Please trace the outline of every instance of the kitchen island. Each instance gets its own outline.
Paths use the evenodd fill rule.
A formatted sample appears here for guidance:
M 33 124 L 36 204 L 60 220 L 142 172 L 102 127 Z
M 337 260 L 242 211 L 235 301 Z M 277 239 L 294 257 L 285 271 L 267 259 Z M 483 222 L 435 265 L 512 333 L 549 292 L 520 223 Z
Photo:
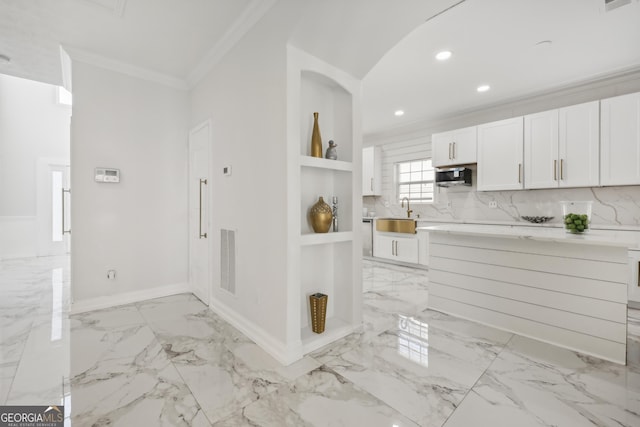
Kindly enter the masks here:
M 604 230 L 592 230 L 586 235 L 571 235 L 560 228 L 503 226 L 462 224 L 449 224 L 420 228 L 429 232 L 429 308 L 540 340 L 622 364 L 626 362 L 628 250 L 640 247 L 639 234 Z

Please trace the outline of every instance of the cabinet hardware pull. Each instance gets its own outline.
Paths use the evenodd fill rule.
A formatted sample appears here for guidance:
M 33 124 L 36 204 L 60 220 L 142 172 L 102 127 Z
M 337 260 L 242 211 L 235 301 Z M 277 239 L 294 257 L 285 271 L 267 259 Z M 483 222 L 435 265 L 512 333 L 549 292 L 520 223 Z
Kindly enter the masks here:
M 370 188 L 373 193 L 374 187 L 374 178 L 371 178 L 370 181 Z
M 453 142 L 452 145 L 452 158 L 455 159 L 456 159 L 456 142 Z
M 554 180 L 557 180 L 557 160 L 554 160 L 553 166 L 553 170 Z
M 398 241 L 394 241 L 395 245 L 395 255 L 398 256 Z
M 69 195 L 71 194 L 71 190 L 62 188 L 62 216 L 61 220 L 62 234 L 69 234 L 71 233 L 71 229 L 67 230 L 65 230 L 65 193 L 69 193 Z
M 564 180 L 564 175 L 563 171 L 564 167 L 563 168 L 564 163 L 564 159 L 561 159 L 560 162 L 560 179 L 563 180 Z
M 452 157 L 451 151 L 452 149 L 452 144 L 450 143 L 449 142 L 448 147 L 449 152 L 448 155 L 448 156 L 451 161 Z
M 638 261 L 638 269 L 637 282 L 637 286 L 640 287 L 640 261 Z
M 205 238 L 206 240 L 207 236 L 207 233 L 202 234 L 202 186 L 203 184 L 207 185 L 207 179 L 200 179 L 199 182 L 199 239 Z
M 519 163 L 518 172 L 518 183 L 522 183 L 522 165 L 523 164 Z
M 392 249 L 391 247 L 392 251 L 392 256 L 395 256 L 394 244 L 395 242 L 393 239 L 391 242 Z

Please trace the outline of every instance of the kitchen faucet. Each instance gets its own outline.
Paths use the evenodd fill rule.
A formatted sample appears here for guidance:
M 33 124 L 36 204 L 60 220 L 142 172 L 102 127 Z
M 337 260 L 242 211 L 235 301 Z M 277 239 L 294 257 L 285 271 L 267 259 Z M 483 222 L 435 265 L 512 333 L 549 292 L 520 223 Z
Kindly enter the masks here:
M 401 208 L 402 207 L 404 207 L 404 202 L 406 199 L 407 203 L 407 217 L 410 218 L 413 211 L 413 210 L 410 209 L 409 204 L 409 199 L 406 197 L 405 196 L 402 200 Z

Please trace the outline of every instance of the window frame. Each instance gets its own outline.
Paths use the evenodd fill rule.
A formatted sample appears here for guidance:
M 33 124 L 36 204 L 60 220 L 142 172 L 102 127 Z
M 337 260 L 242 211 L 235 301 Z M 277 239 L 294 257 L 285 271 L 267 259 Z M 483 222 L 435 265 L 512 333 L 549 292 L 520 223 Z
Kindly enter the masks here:
M 431 156 L 422 158 L 417 158 L 398 161 L 394 163 L 394 182 L 395 200 L 397 204 L 401 204 L 402 199 L 400 194 L 407 194 L 400 191 L 400 185 L 417 185 L 432 184 L 431 199 L 427 200 L 423 198 L 415 199 L 411 198 L 411 191 L 409 191 L 409 195 L 404 197 L 409 197 L 410 204 L 434 204 L 436 201 L 436 197 L 435 174 L 436 169 L 433 165 Z M 421 162 L 422 164 L 420 170 L 421 176 L 421 180 L 412 180 L 401 182 L 400 174 L 402 165 L 407 164 L 411 166 L 417 162 Z M 432 173 L 432 179 L 422 179 L 425 172 Z M 426 168 L 424 166 L 424 162 L 429 162 L 430 167 Z M 417 173 L 418 171 L 411 170 L 407 172 L 402 173 Z M 421 189 L 420 194 L 424 194 Z

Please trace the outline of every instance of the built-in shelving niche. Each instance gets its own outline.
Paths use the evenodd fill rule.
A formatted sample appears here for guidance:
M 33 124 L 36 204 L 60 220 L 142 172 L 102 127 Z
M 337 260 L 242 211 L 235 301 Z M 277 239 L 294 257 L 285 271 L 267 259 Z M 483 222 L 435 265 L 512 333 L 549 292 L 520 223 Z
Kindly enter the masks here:
M 302 70 L 300 84 L 300 230 L 301 236 L 300 259 L 300 337 L 304 354 L 344 336 L 354 330 L 354 306 L 361 301 L 354 301 L 354 277 L 354 187 L 360 179 L 354 181 L 353 100 L 351 93 L 331 79 L 319 73 Z M 327 204 L 331 205 L 333 196 L 338 196 L 338 232 L 314 233 L 309 220 L 309 211 L 321 195 Z M 309 295 L 316 292 L 329 295 L 325 331 L 322 335 L 313 333 L 310 328 Z M 329 141 L 333 140 L 337 144 L 338 160 L 310 157 L 314 111 L 319 113 L 319 127 L 322 139 L 324 156 Z
M 345 336 L 361 327 L 362 310 L 361 229 L 361 160 L 362 156 L 361 111 L 361 81 L 322 60 L 292 46 L 288 46 L 287 124 L 288 166 L 288 194 L 287 209 L 289 217 L 288 239 L 287 336 L 288 358 L 300 357 Z M 331 206 L 333 195 L 338 197 L 338 232 L 314 233 L 309 221 L 309 211 L 320 195 Z M 328 294 L 328 311 L 324 334 L 312 333 L 310 326 L 309 295 L 318 292 Z M 319 128 L 322 139 L 324 156 L 330 139 L 337 144 L 338 160 L 311 157 L 311 141 L 315 112 L 319 113 Z
M 353 249 L 351 240 L 329 244 L 320 244 L 301 247 L 301 263 L 304 267 L 301 271 L 301 336 L 303 347 L 308 351 L 330 342 L 351 331 L 350 327 L 353 320 L 353 289 L 352 285 Z M 327 320 L 324 334 L 314 334 L 310 329 L 309 295 L 320 292 L 328 295 Z
M 301 127 L 301 138 L 300 155 L 310 156 L 313 124 L 313 112 L 319 112 L 319 127 L 323 144 L 323 157 L 328 145 L 328 141 L 333 140 L 338 145 L 338 161 L 353 162 L 353 112 L 353 103 L 351 94 L 335 82 L 327 77 L 317 73 L 303 70 L 301 74 Z

